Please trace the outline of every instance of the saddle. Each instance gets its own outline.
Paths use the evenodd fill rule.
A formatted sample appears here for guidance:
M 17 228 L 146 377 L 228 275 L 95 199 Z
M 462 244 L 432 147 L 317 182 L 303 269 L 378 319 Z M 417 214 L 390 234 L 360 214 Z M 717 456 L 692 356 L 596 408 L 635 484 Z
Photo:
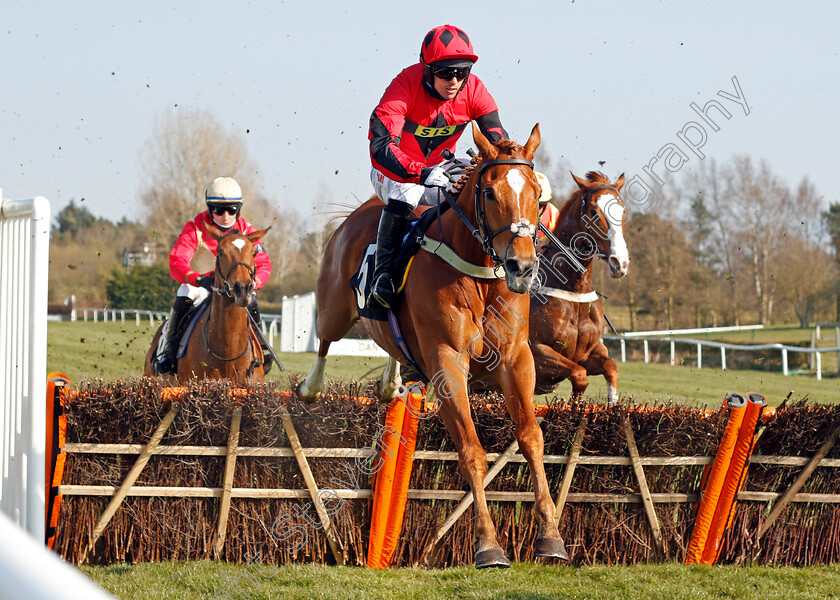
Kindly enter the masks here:
M 426 210 L 420 217 L 409 220 L 407 233 L 403 237 L 402 245 L 394 261 L 392 276 L 395 281 L 398 295 L 402 293 L 413 258 L 421 248 L 426 232 L 434 221 L 450 207 L 448 203 L 442 203 Z M 370 293 L 373 282 L 373 274 L 375 266 L 376 238 L 372 239 L 366 248 L 358 268 L 349 280 L 350 285 L 356 294 L 357 308 L 361 317 L 382 321 L 388 321 L 388 310 L 381 308 L 369 308 L 366 304 L 366 300 Z

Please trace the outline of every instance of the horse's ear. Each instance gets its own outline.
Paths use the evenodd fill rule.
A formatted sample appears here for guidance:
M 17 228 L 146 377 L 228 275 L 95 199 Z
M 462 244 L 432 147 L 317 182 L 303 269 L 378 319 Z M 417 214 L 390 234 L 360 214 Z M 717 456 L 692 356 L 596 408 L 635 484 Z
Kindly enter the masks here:
M 589 188 L 590 186 L 589 182 L 585 180 L 580 178 L 570 171 L 571 174 L 574 180 L 577 184 L 581 190 L 585 190 Z
M 247 235 L 248 239 L 253 243 L 257 242 L 260 239 L 264 236 L 271 227 L 269 227 L 262 230 L 255 231 Z
M 619 192 L 625 183 L 625 176 L 623 172 L 613 185 Z
M 474 121 L 472 122 L 473 133 L 473 138 L 481 156 L 485 161 L 494 160 L 498 154 L 498 150 L 493 145 L 482 133 Z
M 532 160 L 537 149 L 541 141 L 541 137 L 539 123 L 536 123 L 532 130 L 530 136 L 523 149 L 525 156 L 528 160 Z
M 218 241 L 223 235 L 221 231 L 211 223 L 206 225 L 206 230 L 214 240 Z

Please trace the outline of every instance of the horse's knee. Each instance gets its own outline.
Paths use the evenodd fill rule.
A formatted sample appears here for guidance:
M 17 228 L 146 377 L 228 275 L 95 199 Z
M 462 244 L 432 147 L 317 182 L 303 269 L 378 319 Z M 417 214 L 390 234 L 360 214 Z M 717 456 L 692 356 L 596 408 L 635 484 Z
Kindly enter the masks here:
M 585 369 L 581 367 L 577 367 L 570 373 L 569 377 L 574 393 L 581 394 L 585 391 L 589 384 L 587 374 Z
M 516 438 L 519 444 L 520 450 L 524 455 L 543 450 L 544 444 L 544 439 L 542 431 L 535 419 L 532 419 L 517 425 L 515 433 Z
M 463 477 L 472 484 L 477 474 L 482 480 L 487 469 L 487 461 L 486 452 L 477 440 L 473 443 L 464 444 L 459 451 L 459 469 Z

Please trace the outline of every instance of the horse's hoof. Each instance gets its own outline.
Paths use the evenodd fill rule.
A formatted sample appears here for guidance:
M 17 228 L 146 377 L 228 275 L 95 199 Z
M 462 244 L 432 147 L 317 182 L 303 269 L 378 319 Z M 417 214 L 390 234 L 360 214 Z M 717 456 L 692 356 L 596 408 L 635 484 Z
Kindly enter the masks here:
M 314 404 L 319 398 L 320 393 L 310 394 L 305 390 L 303 388 L 306 382 L 305 381 L 300 383 L 295 387 L 295 393 L 301 401 L 307 404 Z
M 502 568 L 509 568 L 511 564 L 504 552 L 500 547 L 497 546 L 476 552 L 475 557 L 475 565 L 478 569 L 491 567 Z
M 543 537 L 536 540 L 535 553 L 535 557 L 554 558 L 564 560 L 568 560 L 568 555 L 563 540 L 560 538 L 547 538 Z
M 390 396 L 386 393 L 383 393 L 383 385 L 381 380 L 377 380 L 374 386 L 374 393 L 376 398 L 383 404 L 390 404 L 395 398 L 404 396 L 406 392 L 406 388 L 401 385 L 397 388 L 391 391 Z

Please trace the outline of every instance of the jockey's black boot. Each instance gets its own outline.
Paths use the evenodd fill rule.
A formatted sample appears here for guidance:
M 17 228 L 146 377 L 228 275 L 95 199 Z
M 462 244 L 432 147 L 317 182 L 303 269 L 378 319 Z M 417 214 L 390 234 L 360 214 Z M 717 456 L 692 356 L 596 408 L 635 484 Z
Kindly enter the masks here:
M 184 317 L 192 306 L 192 300 L 186 296 L 178 296 L 173 304 L 168 320 L 169 323 L 166 329 L 166 338 L 163 342 L 164 351 L 162 356 L 159 355 L 155 366 L 157 373 L 164 375 L 177 373 L 177 351 L 182 329 L 182 322 Z
M 399 201 L 390 200 L 382 213 L 377 234 L 377 242 L 375 262 L 371 292 L 367 300 L 367 305 L 372 308 L 379 306 L 386 309 L 392 308 L 395 304 L 397 297 L 397 291 L 393 279 L 393 263 L 401 246 L 407 220 L 411 210 L 407 204 Z
M 263 364 L 264 374 L 267 374 L 271 368 L 273 360 L 272 353 L 269 347 L 266 339 L 262 334 L 262 330 L 260 329 L 261 321 L 261 317 L 258 305 L 256 300 L 256 296 L 254 295 L 249 303 L 247 308 L 252 319 L 256 335 L 264 352 L 264 360 Z

